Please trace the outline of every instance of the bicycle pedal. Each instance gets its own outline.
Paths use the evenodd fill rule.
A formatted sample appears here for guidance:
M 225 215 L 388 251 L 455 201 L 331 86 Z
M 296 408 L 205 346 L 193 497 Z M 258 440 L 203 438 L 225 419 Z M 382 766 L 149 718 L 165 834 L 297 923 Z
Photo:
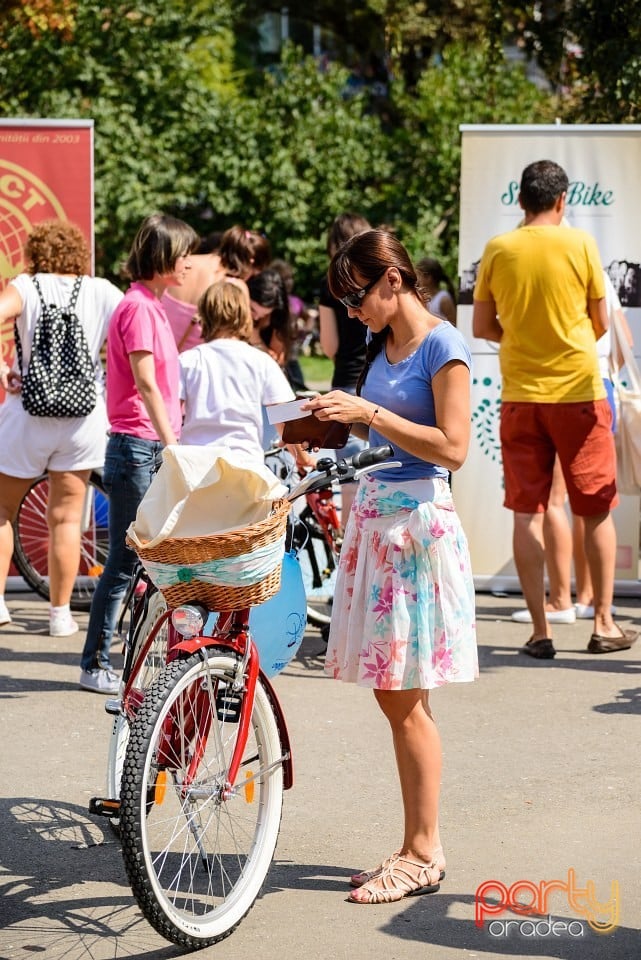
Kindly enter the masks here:
M 120 800 L 92 797 L 89 803 L 89 813 L 93 815 L 105 816 L 111 818 L 119 816 L 120 807 Z
M 242 702 L 242 696 L 232 692 L 227 688 L 218 692 L 216 698 L 216 710 L 218 719 L 222 722 L 236 723 L 239 721 Z

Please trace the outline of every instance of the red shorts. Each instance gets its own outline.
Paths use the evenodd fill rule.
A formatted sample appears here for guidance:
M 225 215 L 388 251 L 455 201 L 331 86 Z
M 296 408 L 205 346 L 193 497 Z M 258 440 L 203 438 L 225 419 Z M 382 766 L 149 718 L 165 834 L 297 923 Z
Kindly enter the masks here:
M 616 458 L 612 426 L 612 415 L 607 398 L 596 401 L 565 403 L 503 402 L 501 408 L 501 437 L 505 491 L 504 505 L 515 512 L 532 514 L 543 512 L 547 508 L 555 457 L 558 453 L 565 480 L 572 512 L 580 516 L 591 516 L 605 513 L 617 505 L 616 480 Z

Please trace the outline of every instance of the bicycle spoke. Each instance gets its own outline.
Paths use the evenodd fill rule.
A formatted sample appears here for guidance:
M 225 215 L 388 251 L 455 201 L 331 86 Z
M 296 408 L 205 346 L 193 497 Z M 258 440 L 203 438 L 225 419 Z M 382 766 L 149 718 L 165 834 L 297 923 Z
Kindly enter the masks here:
M 229 933 L 253 904 L 268 870 L 278 833 L 282 800 L 282 751 L 271 703 L 258 682 L 247 744 L 242 757 L 238 783 L 230 790 L 227 782 L 229 766 L 240 727 L 238 716 L 225 713 L 223 700 L 238 661 L 231 656 L 210 654 L 209 660 L 197 657 L 168 664 L 151 687 L 133 724 L 124 768 L 121 812 L 123 847 L 128 874 L 141 909 L 157 930 L 174 942 L 193 947 L 212 943 Z

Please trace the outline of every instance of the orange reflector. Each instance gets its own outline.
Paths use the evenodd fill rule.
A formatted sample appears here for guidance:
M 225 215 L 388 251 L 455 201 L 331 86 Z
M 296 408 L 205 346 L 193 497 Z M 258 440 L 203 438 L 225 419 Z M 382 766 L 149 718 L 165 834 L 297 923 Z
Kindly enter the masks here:
M 159 771 L 157 775 L 154 796 L 154 802 L 159 805 L 163 803 L 165 798 L 167 783 L 167 775 L 165 771 Z
M 245 799 L 247 803 L 253 803 L 254 797 L 254 791 L 255 783 L 253 779 L 251 779 L 252 775 L 250 772 L 246 772 L 246 779 L 250 782 L 246 782 L 244 787 Z
M 104 567 L 100 565 L 94 565 L 88 568 L 88 575 L 91 577 L 95 577 L 97 578 L 101 576 L 104 570 Z

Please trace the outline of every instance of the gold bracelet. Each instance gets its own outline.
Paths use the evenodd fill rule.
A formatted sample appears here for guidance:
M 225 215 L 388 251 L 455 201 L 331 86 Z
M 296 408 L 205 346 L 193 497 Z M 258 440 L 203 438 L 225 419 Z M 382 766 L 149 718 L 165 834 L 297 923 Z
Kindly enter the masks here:
M 374 420 L 374 419 L 379 412 L 379 408 L 377 406 L 374 411 L 368 424 L 368 429 L 370 428 Z

